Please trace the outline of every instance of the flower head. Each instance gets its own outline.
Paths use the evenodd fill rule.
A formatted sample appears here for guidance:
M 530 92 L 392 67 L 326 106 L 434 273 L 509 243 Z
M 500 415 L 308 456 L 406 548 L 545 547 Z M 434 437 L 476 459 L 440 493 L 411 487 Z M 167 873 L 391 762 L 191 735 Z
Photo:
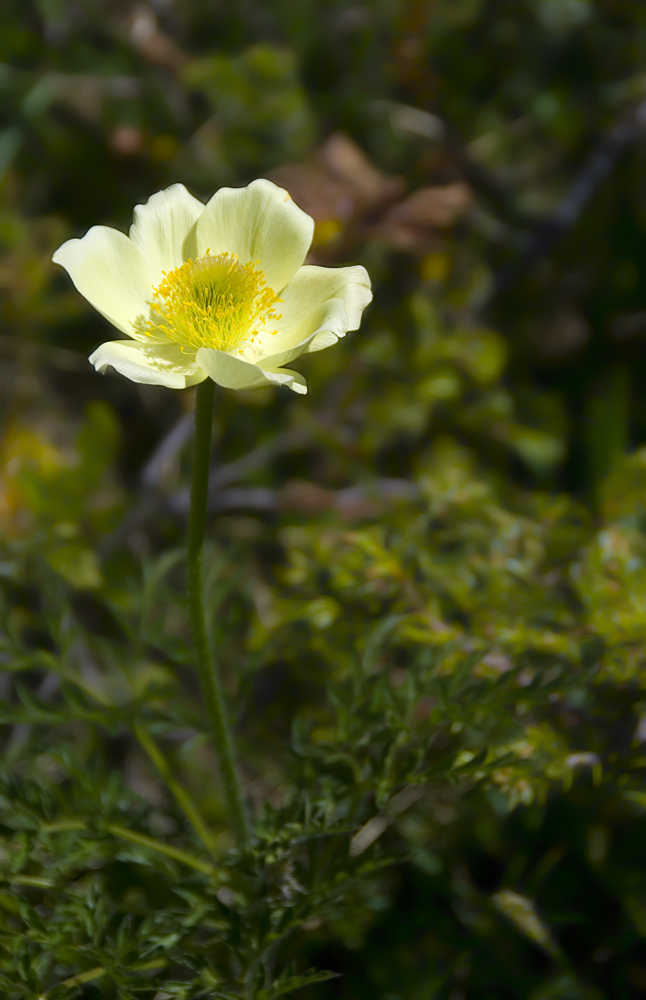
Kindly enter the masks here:
M 307 392 L 302 375 L 282 367 L 301 354 L 326 348 L 359 325 L 362 312 L 371 299 L 369 276 L 363 267 L 328 268 L 302 265 L 313 236 L 313 220 L 293 203 L 288 193 L 267 180 L 258 180 L 241 189 L 221 188 L 205 206 L 179 183 L 152 196 L 145 205 L 137 206 L 129 236 L 107 227 L 94 227 L 81 239 L 69 240 L 55 252 L 53 260 L 63 266 L 86 299 L 129 339 L 104 342 L 89 359 L 100 372 L 111 366 L 134 381 L 182 388 L 210 378 L 228 388 L 240 389 L 281 383 L 298 392 Z

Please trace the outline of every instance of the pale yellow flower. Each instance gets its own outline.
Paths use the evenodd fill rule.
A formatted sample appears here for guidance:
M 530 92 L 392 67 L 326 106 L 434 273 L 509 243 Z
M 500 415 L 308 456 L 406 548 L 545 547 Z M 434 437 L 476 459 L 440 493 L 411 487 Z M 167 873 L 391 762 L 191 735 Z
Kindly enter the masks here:
M 108 227 L 94 227 L 81 239 L 69 240 L 55 252 L 53 260 L 64 267 L 83 296 L 128 339 L 105 342 L 89 358 L 99 372 L 110 366 L 134 381 L 183 388 L 210 378 L 221 385 L 236 390 L 280 383 L 298 392 L 307 392 L 303 376 L 282 366 L 304 353 L 322 350 L 359 326 L 362 312 L 371 299 L 370 280 L 363 266 L 328 268 L 303 264 L 313 236 L 313 220 L 293 203 L 288 193 L 267 180 L 257 180 L 242 189 L 221 188 L 205 206 L 179 183 L 152 196 L 145 205 L 137 206 L 129 236 Z

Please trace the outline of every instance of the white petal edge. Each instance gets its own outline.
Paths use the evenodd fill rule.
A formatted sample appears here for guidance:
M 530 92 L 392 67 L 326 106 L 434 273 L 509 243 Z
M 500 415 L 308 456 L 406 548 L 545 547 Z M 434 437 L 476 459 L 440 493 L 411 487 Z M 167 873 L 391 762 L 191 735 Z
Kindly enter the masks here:
M 258 179 L 242 189 L 222 188 L 216 192 L 207 204 L 197 222 L 197 252 L 203 256 L 208 248 L 213 255 L 226 252 L 237 255 L 241 263 L 259 261 L 269 287 L 278 294 L 294 276 L 303 262 L 311 244 L 314 230 L 314 220 L 295 205 L 287 191 L 264 179 Z
M 263 373 L 269 382 L 276 385 L 283 385 L 295 392 L 299 394 L 307 394 L 307 384 L 304 376 L 300 373 L 295 371 L 278 368 L 274 369 L 263 369 Z
M 269 369 L 263 369 L 239 357 L 215 349 L 199 348 L 196 354 L 197 363 L 213 381 L 225 388 L 238 390 L 256 388 L 267 384 L 284 385 L 299 393 L 305 393 L 307 389 L 305 380 L 300 373 L 280 369 L 277 365 Z
M 308 265 L 300 268 L 295 277 L 282 292 L 283 301 L 279 307 L 281 318 L 271 324 L 277 332 L 262 335 L 258 345 L 265 356 L 272 356 L 302 343 L 316 331 L 321 332 L 321 337 L 306 350 L 319 350 L 336 342 L 327 334 L 334 333 L 336 339 L 359 327 L 363 310 L 372 298 L 369 275 L 362 266 L 339 268 L 328 268 Z M 342 328 L 337 319 L 327 329 L 323 323 L 323 317 L 327 315 L 328 302 L 343 301 L 345 321 Z
M 104 372 L 109 366 L 132 381 L 142 384 L 162 385 L 171 388 L 181 389 L 198 383 L 206 379 L 206 373 L 196 363 L 194 355 L 188 356 L 181 353 L 177 345 L 144 345 L 130 341 L 112 341 L 103 344 L 88 358 L 98 372 Z
M 129 231 L 129 238 L 141 252 L 151 272 L 153 283 L 156 287 L 163 278 L 162 272 L 174 270 L 187 260 L 197 256 L 196 238 L 196 223 L 205 206 L 201 201 L 191 195 L 183 185 L 178 183 L 152 195 L 145 204 L 136 206 L 134 210 L 134 222 Z
M 152 289 L 152 281 L 149 268 L 139 249 L 122 233 L 109 227 L 97 226 L 90 229 L 82 239 L 72 239 L 63 244 L 53 255 L 53 261 L 66 269 L 76 288 L 98 312 L 119 330 L 136 339 L 140 337 L 134 327 L 134 320 L 141 314 L 147 312 Z
M 303 265 L 282 293 L 283 302 L 280 307 L 283 318 L 279 328 L 285 330 L 298 323 L 298 318 L 306 312 L 311 305 L 338 297 L 344 301 L 348 322 L 347 331 L 353 331 L 359 328 L 363 311 L 372 299 L 370 278 L 365 268 L 360 265 L 337 268 L 325 267 L 313 265 Z
M 348 321 L 343 300 L 339 298 L 326 301 L 313 310 L 307 325 L 307 335 L 299 342 L 274 353 L 261 356 L 257 363 L 263 368 L 273 369 L 288 363 L 303 354 L 319 350 L 337 343 L 338 339 L 346 335 Z M 276 337 L 270 336 L 263 339 L 261 349 L 269 350 L 279 338 L 279 333 Z

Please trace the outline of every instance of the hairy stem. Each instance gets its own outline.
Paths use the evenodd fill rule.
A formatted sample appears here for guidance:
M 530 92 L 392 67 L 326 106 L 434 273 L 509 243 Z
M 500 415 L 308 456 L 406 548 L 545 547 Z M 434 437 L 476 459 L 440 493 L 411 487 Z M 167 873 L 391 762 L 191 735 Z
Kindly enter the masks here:
M 187 597 L 196 662 L 211 727 L 211 731 L 220 766 L 230 821 L 239 846 L 249 842 L 250 833 L 234 756 L 232 736 L 226 714 L 220 677 L 210 644 L 205 620 L 203 582 L 203 554 L 207 504 L 215 383 L 209 377 L 196 388 L 194 447 L 187 543 Z

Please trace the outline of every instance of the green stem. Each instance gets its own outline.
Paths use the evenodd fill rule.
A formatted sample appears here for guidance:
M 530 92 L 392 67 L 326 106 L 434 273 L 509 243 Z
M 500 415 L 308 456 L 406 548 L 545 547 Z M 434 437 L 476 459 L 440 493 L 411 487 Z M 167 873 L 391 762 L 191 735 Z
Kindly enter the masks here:
M 187 791 L 174 777 L 167 761 L 151 737 L 142 726 L 134 724 L 134 732 L 141 745 L 165 781 L 170 792 L 171 792 L 207 848 L 212 854 L 217 855 L 217 848 L 215 839 Z
M 194 448 L 187 542 L 187 597 L 196 663 L 210 721 L 212 735 L 219 761 L 229 815 L 238 844 L 242 846 L 250 841 L 250 833 L 235 762 L 232 737 L 226 714 L 220 677 L 210 645 L 205 619 L 203 585 L 203 552 L 206 521 L 215 383 L 208 377 L 196 387 Z
M 193 868 L 208 876 L 213 876 L 217 872 L 214 866 L 195 857 L 180 849 L 156 840 L 148 836 L 116 824 L 112 824 L 107 827 L 108 831 L 115 836 L 146 847 L 159 853 L 164 854 Z
M 117 824 L 111 824 L 106 828 L 112 835 L 143 846 L 172 858 L 209 876 L 215 875 L 217 870 L 213 865 L 182 850 L 157 840 L 145 834 L 132 830 Z M 70 831 L 88 830 L 88 825 L 82 821 L 71 820 L 52 824 L 42 824 L 38 831 L 45 834 Z M 11 883 L 39 886 L 45 888 L 54 888 L 56 883 L 49 880 L 25 876 L 5 877 L 5 880 Z

